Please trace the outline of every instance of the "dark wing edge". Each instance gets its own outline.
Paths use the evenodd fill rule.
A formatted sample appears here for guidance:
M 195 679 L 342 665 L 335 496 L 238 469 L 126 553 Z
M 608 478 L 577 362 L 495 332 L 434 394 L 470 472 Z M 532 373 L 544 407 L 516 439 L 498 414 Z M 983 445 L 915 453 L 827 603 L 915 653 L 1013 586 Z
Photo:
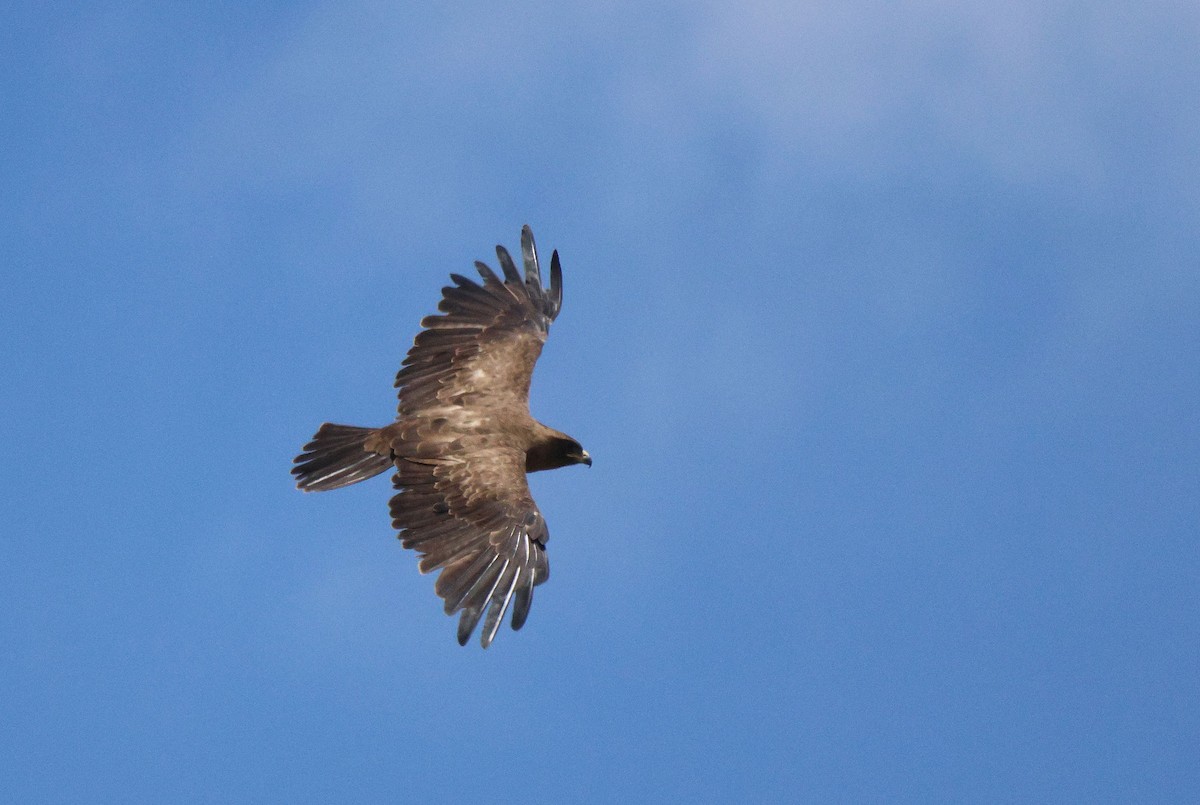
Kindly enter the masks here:
M 481 645 L 487 649 L 497 633 L 509 606 L 513 605 L 511 624 L 514 631 L 520 629 L 527 619 L 531 607 L 534 587 L 548 580 L 549 570 L 544 541 L 534 538 L 525 524 L 516 524 L 502 534 L 499 542 L 488 541 L 488 547 L 481 546 L 474 556 L 469 553 L 457 564 L 445 566 L 434 587 L 444 599 L 447 614 L 461 613 L 457 633 L 458 643 L 465 645 L 482 616 L 483 624 L 480 634 Z M 476 574 L 469 572 L 454 572 L 458 567 L 476 568 L 482 559 L 487 559 L 484 568 Z M 427 564 L 422 560 L 422 570 Z
M 542 311 L 551 321 L 555 320 L 561 308 L 562 298 L 562 284 L 561 267 L 557 250 L 552 253 L 551 264 L 551 284 L 548 290 L 542 284 L 540 268 L 533 234 L 529 225 L 524 225 L 521 234 L 521 241 L 523 260 L 525 271 L 525 284 L 531 297 L 540 301 Z
M 421 556 L 419 568 L 422 573 L 441 570 L 434 589 L 444 600 L 447 615 L 461 613 L 456 638 L 464 646 L 482 618 L 481 645 L 486 649 L 495 638 L 507 610 L 512 607 L 511 627 L 518 631 L 527 620 L 533 597 L 533 588 L 549 579 L 549 566 L 544 547 L 549 535 L 543 518 L 527 493 L 514 504 L 492 499 L 462 506 L 464 498 L 458 489 L 445 489 L 454 482 L 438 475 L 436 464 L 400 459 L 392 482 L 400 491 L 389 503 L 394 524 L 404 547 L 416 550 Z

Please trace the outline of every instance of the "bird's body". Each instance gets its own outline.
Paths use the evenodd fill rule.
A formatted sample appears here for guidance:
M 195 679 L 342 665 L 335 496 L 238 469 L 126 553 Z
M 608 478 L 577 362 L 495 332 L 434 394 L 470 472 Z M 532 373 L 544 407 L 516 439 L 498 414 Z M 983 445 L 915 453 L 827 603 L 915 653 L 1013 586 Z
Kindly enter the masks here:
M 561 272 L 556 251 L 551 258 L 551 288 L 544 289 L 531 230 L 522 228 L 523 278 L 505 248 L 496 246 L 504 280 L 482 263 L 475 263 L 484 283 L 451 274 L 454 285 L 444 288 L 439 315 L 426 317 L 396 379 L 400 402 L 396 422 L 377 429 L 324 424 L 294 463 L 298 488 L 315 492 L 352 484 L 394 467 L 396 493 L 389 506 L 403 545 L 421 553 L 420 572 L 442 571 L 435 586 L 448 614 L 461 612 L 457 639 L 464 644 L 487 610 L 480 642 L 490 645 L 511 602 L 513 629 L 520 629 L 528 614 L 534 587 L 549 578 L 545 549 L 549 533 L 529 490 L 525 473 L 592 461 L 576 440 L 533 419 L 528 408 L 528 393 L 534 366 L 561 304 Z

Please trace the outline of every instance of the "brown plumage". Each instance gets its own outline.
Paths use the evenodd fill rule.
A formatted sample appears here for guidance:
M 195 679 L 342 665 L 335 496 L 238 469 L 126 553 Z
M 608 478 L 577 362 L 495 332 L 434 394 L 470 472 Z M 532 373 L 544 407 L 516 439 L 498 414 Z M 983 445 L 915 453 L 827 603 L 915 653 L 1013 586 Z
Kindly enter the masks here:
M 434 589 L 445 601 L 446 614 L 461 612 L 457 640 L 464 645 L 483 616 L 482 646 L 490 645 L 511 603 L 513 630 L 520 629 L 529 614 L 534 588 L 550 577 L 545 548 L 549 533 L 528 487 L 525 473 L 592 461 L 576 440 L 533 420 L 527 404 L 533 369 L 562 301 L 561 271 L 557 251 L 551 257 L 549 289 L 543 287 L 532 231 L 525 225 L 521 237 L 524 278 L 503 246 L 496 247 L 503 280 L 484 263 L 476 262 L 483 284 L 454 273 L 438 307 L 442 314 L 427 317 L 394 382 L 400 393 L 397 421 L 378 430 L 325 423 L 294 461 L 298 489 L 320 491 L 350 485 L 394 467 L 393 486 L 400 491 L 390 501 L 392 520 L 404 547 L 419 551 L 421 573 L 441 570 Z

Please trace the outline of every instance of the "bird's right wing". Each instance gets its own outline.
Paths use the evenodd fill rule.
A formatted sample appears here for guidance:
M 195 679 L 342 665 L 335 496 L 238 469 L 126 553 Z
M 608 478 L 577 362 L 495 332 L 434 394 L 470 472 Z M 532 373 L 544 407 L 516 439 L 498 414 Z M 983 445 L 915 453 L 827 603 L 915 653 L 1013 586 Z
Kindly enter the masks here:
M 394 524 L 404 545 L 421 553 L 420 572 L 441 571 L 434 589 L 444 599 L 446 614 L 461 612 L 457 637 L 464 645 L 486 611 L 480 642 L 486 648 L 494 638 L 509 606 L 513 604 L 512 629 L 520 629 L 529 614 L 534 587 L 548 580 L 550 570 L 544 547 L 549 536 L 546 524 L 531 495 L 526 479 L 524 451 L 511 446 L 489 444 L 485 436 L 457 440 L 454 451 L 443 449 L 439 435 L 430 435 L 420 444 L 406 447 L 410 457 L 396 459 L 395 486 L 401 490 L 389 502 Z

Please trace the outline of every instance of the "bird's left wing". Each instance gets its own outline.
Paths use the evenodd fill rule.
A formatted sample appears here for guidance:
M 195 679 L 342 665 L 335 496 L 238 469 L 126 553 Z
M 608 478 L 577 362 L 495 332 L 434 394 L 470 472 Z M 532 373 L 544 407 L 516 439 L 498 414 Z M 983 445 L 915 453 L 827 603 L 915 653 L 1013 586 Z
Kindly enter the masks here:
M 433 414 L 444 417 L 447 405 L 452 414 L 461 414 L 464 407 L 494 414 L 507 410 L 514 414 L 528 410 L 528 395 L 533 369 L 562 302 L 562 276 L 557 252 L 552 253 L 549 288 L 542 285 L 541 270 L 531 229 L 525 225 L 521 238 L 524 277 L 503 245 L 495 247 L 503 278 L 482 262 L 475 263 L 483 283 L 452 273 L 453 285 L 443 288 L 438 314 L 424 317 L 421 330 L 396 377 L 395 385 L 399 390 L 399 418 L 409 420 Z M 473 413 L 460 419 L 477 420 Z

